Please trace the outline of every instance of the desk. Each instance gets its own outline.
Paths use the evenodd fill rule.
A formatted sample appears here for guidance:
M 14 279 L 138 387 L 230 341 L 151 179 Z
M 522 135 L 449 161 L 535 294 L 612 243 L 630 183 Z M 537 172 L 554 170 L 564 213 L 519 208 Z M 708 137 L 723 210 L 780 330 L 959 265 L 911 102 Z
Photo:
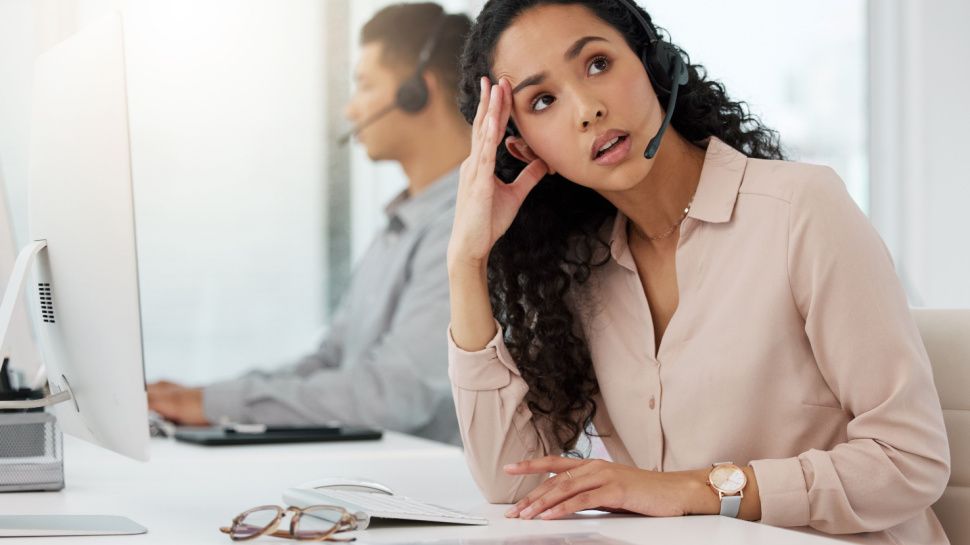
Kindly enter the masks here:
M 375 527 L 358 533 L 358 543 L 387 543 L 460 537 L 481 538 L 550 533 L 595 532 L 636 543 L 678 544 L 815 545 L 838 542 L 823 537 L 716 516 L 661 519 L 611 515 L 556 521 L 504 519 L 505 507 L 486 504 L 472 480 L 459 448 L 388 432 L 381 441 L 262 446 L 202 447 L 155 438 L 152 442 L 152 460 L 144 465 L 67 436 L 64 440 L 66 488 L 61 492 L 0 494 L 0 512 L 7 514 L 110 514 L 127 516 L 149 529 L 148 534 L 139 536 L 34 538 L 17 540 L 28 545 L 226 544 L 233 543 L 217 530 L 241 511 L 257 505 L 281 502 L 282 489 L 322 476 L 354 476 L 372 478 L 405 495 L 489 517 L 490 526 L 407 525 Z M 247 543 L 297 543 L 273 538 L 264 538 Z

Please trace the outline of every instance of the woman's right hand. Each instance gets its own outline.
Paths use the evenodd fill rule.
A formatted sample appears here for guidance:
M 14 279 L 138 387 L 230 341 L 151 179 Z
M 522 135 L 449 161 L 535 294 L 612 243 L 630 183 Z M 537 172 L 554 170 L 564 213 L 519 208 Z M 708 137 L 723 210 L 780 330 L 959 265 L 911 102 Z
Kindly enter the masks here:
M 513 183 L 507 184 L 494 175 L 496 148 L 501 144 L 510 115 L 512 103 L 512 92 L 509 80 L 501 79 L 498 85 L 493 85 L 484 76 L 480 82 L 480 100 L 472 128 L 472 143 L 470 155 L 461 165 L 454 224 L 448 250 L 449 266 L 471 266 L 484 269 L 490 250 L 509 227 L 526 197 L 548 171 L 546 164 L 540 159 L 534 160 L 523 169 Z

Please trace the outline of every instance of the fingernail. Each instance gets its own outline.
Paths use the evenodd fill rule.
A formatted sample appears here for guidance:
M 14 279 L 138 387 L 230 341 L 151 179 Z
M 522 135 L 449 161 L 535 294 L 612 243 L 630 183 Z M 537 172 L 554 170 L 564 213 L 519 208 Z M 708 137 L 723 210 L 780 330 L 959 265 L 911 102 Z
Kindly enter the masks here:
M 520 513 L 521 518 L 530 518 L 533 513 L 535 509 L 533 506 L 530 506 L 524 510 Z
M 517 464 L 513 464 L 515 463 L 511 464 L 507 464 L 503 466 L 503 470 L 508 471 L 514 470 L 517 466 Z
M 514 507 L 509 509 L 505 512 L 505 516 L 508 518 L 513 518 L 517 513 L 516 509 Z
M 545 511 L 539 515 L 539 518 L 544 519 L 546 519 L 552 516 L 551 510 L 546 510 L 548 511 Z

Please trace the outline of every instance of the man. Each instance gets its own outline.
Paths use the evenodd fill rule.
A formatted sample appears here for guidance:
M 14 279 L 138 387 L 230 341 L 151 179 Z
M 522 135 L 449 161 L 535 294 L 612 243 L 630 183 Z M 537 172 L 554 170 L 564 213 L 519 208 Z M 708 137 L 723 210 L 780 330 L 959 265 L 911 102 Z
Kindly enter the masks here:
M 356 88 L 345 114 L 360 129 L 356 135 L 372 160 L 399 161 L 408 179 L 408 187 L 386 207 L 388 225 L 374 240 L 351 277 L 350 285 L 317 352 L 286 368 L 272 372 L 254 372 L 202 388 L 188 388 L 166 381 L 148 387 L 149 408 L 180 424 L 201 425 L 223 421 L 277 425 L 305 425 L 331 422 L 378 427 L 455 443 L 460 441 L 447 372 L 446 344 L 439 340 L 449 321 L 446 252 L 453 217 L 459 165 L 470 152 L 470 130 L 457 108 L 458 56 L 471 22 L 465 15 L 446 15 L 439 5 L 428 3 L 391 5 L 377 13 L 362 29 L 360 61 L 355 72 Z M 407 100 L 397 100 L 399 87 L 415 75 L 418 70 L 426 88 L 426 101 L 411 81 Z

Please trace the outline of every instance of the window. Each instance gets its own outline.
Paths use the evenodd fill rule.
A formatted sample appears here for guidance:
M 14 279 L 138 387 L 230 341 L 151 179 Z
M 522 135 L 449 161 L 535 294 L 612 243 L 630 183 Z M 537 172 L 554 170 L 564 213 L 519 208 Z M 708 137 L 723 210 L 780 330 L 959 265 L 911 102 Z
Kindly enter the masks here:
M 732 99 L 745 101 L 767 126 L 779 131 L 782 143 L 792 160 L 825 164 L 834 168 L 846 183 L 850 193 L 864 211 L 869 211 L 866 90 L 867 82 L 866 0 L 821 0 L 814 2 L 779 2 L 768 0 L 737 0 L 730 2 L 714 2 L 707 0 L 679 0 L 675 2 L 651 0 L 640 2 L 650 13 L 655 24 L 669 30 L 671 40 L 689 53 L 692 63 L 704 64 L 712 78 L 724 83 Z

